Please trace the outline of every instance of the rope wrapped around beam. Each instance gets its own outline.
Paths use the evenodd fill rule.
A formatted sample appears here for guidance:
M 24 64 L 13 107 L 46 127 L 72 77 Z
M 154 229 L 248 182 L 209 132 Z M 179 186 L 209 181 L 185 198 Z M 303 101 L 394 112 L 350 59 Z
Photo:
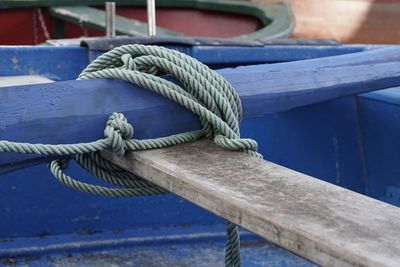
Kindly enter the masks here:
M 101 157 L 99 152 L 108 149 L 119 155 L 124 155 L 126 151 L 153 149 L 166 147 L 196 140 L 200 138 L 210 138 L 218 145 L 226 149 L 245 152 L 254 156 L 262 157 L 257 151 L 258 145 L 253 139 L 240 139 L 239 125 L 242 118 L 242 109 L 240 99 L 232 86 L 220 75 L 195 59 L 176 51 L 156 46 L 132 45 L 126 45 L 114 49 L 102 55 L 92 62 L 79 76 L 79 80 L 97 79 L 99 78 L 124 80 L 157 93 L 183 106 L 199 116 L 203 129 L 159 138 L 143 140 L 133 139 L 134 130 L 122 113 L 113 113 L 107 121 L 103 139 L 87 143 L 54 145 L 21 143 L 5 141 L 0 141 L 0 152 L 32 153 L 42 155 L 51 155 L 68 156 L 49 162 L 49 167 L 54 176 L 62 183 L 77 190 L 97 195 L 115 197 L 146 196 L 167 193 L 167 191 L 127 172 Z M 225 261 L 226 266 L 240 266 L 240 244 L 238 227 L 228 221 L 227 226 L 227 239 Z M 82 168 L 87 170 L 97 177 L 116 187 L 111 188 L 80 182 L 65 174 L 71 155 Z M 159 74 L 170 75 L 180 82 L 181 86 L 156 75 Z

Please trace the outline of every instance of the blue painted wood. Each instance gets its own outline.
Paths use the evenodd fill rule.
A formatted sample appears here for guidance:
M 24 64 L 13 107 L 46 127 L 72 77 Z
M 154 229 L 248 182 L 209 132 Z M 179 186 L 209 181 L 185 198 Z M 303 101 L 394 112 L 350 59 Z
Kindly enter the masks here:
M 315 58 L 334 56 L 347 54 L 383 48 L 388 46 L 372 45 L 341 45 L 327 46 L 305 45 L 268 45 L 264 47 L 228 47 L 194 46 L 190 55 L 207 64 L 214 65 L 234 65 L 232 64 L 242 65 L 257 64 L 269 62 L 269 63 L 284 62 L 303 60 Z
M 360 142 L 357 107 L 354 95 L 298 108 L 287 111 L 270 114 L 260 117 L 244 120 L 241 126 L 241 136 L 257 140 L 259 145 L 259 152 L 268 160 L 275 163 L 320 179 L 333 184 L 361 193 L 365 193 L 366 182 L 362 154 L 362 148 Z
M 329 50 L 316 48 L 316 50 L 325 55 L 304 61 L 291 62 L 278 64 L 269 64 L 249 66 L 240 66 L 236 68 L 228 68 L 219 70 L 221 74 L 235 73 L 239 74 L 244 67 L 246 72 L 252 71 L 256 72 L 279 71 L 279 72 L 288 71 L 310 69 L 314 69 L 339 67 L 343 67 L 372 64 L 383 63 L 396 62 L 400 61 L 400 50 L 398 46 L 387 46 L 383 47 L 376 47 L 368 48 L 364 47 L 365 50 L 353 50 L 353 52 L 348 54 L 330 55 Z M 296 47 L 290 52 L 294 53 L 300 47 Z M 350 47 L 344 47 L 343 50 L 348 49 Z
M 89 55 L 87 49 L 78 47 L 60 47 L 38 46 L 0 46 L 0 76 L 32 75 L 35 74 L 43 76 L 56 81 L 75 79 L 89 62 Z
M 326 46 L 304 45 L 269 45 L 262 47 L 247 47 L 225 46 L 194 46 L 190 47 L 186 46 L 170 45 L 168 47 L 179 51 L 189 55 L 214 68 L 231 67 L 239 65 L 245 65 L 271 63 L 282 62 L 288 62 L 325 57 L 349 54 L 366 51 L 390 47 L 386 45 L 342 45 Z M 103 51 L 94 51 L 91 52 L 91 58 L 95 58 L 103 53 Z
M 85 48 L 75 47 L 30 46 L 0 46 L 0 75 L 4 76 L 25 75 L 38 74 L 57 81 L 75 79 L 90 61 L 104 52 L 92 51 Z M 204 46 L 180 46 L 176 45 L 170 47 L 184 53 L 188 54 L 213 67 L 220 67 L 240 65 L 259 64 L 269 62 L 282 62 L 346 54 L 382 48 L 383 46 L 358 45 L 356 46 L 303 46 L 295 45 L 291 46 L 275 45 L 270 45 L 263 47 L 226 47 Z
M 121 231 L 115 231 L 99 232 L 88 235 L 77 234 L 59 235 L 31 238 L 19 238 L 2 243 L 0 247 L 0 259 L 12 258 L 16 259 L 18 265 L 33 266 L 75 266 L 79 267 L 94 266 L 154 266 L 161 262 L 163 266 L 194 266 L 203 267 L 224 265 L 224 248 L 226 237 L 225 224 L 222 222 L 216 225 L 196 225 L 181 227 L 144 228 Z M 250 267 L 265 266 L 286 267 L 290 266 L 305 267 L 315 267 L 316 265 L 284 249 L 278 247 L 246 231 L 241 231 L 242 266 Z M 8 266 L 4 264 L 4 259 L 0 266 Z
M 134 126 L 136 138 L 151 138 L 199 128 L 199 122 L 195 116 L 181 107 L 151 92 L 121 81 L 98 80 L 94 81 L 73 81 L 50 84 L 4 88 L 0 92 L 0 98 L 3 100 L 0 105 L 0 139 L 22 142 L 45 143 L 70 143 L 85 142 L 101 138 L 106 118 L 114 111 L 123 112 Z M 242 67 L 242 73 L 223 73 L 224 77 L 235 87 L 242 100 L 245 118 L 251 118 L 348 95 L 400 85 L 400 62 L 383 63 L 332 68 L 331 67 L 289 71 L 278 71 L 260 72 L 251 67 L 251 72 Z M 29 164 L 33 164 L 32 157 L 11 153 L 1 153 L 0 158 L 0 169 L 3 171 L 21 167 L 17 162 L 29 160 Z M 266 67 L 260 64 L 260 68 Z
M 397 87 L 361 95 L 357 97 L 358 109 L 360 120 L 360 142 L 363 148 L 366 167 L 366 193 L 370 196 L 399 206 L 400 196 L 398 193 L 400 188 L 400 170 L 399 163 L 400 141 L 399 137 L 400 129 L 400 125 L 399 121 L 400 115 L 400 87 Z
M 159 196 L 124 198 L 107 198 L 83 193 L 64 186 L 55 179 L 44 164 L 0 175 L 0 201 L 2 205 L 0 209 L 0 249 L 5 246 L 4 240 L 25 237 L 41 237 L 51 235 L 61 235 L 73 233 L 88 235 L 92 232 L 111 231 L 121 231 L 128 228 L 133 229 L 148 227 L 176 226 L 200 224 L 206 225 L 215 224 L 224 224 L 223 220 L 181 198 L 171 194 Z M 82 181 L 109 186 L 91 175 L 72 161 L 67 173 Z

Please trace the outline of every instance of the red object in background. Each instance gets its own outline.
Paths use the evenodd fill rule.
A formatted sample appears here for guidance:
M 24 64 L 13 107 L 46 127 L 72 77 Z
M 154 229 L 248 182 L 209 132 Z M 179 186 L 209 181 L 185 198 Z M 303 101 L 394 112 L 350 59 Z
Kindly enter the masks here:
M 159 26 L 191 36 L 212 37 L 218 37 L 227 38 L 252 32 L 258 27 L 258 20 L 251 16 L 232 14 L 220 12 L 189 9 L 160 8 L 157 11 L 157 26 Z M 43 27 L 41 25 L 37 11 L 37 7 L 27 9 L 8 9 L 0 10 L 0 45 L 25 45 L 41 43 L 46 40 Z M 80 26 L 69 23 L 65 23 L 64 32 L 66 38 L 73 38 L 83 36 L 85 33 L 89 36 L 100 36 L 105 34 L 94 30 L 84 30 Z M 146 9 L 141 7 L 118 7 L 117 14 L 123 16 L 139 20 L 145 22 L 147 21 Z M 47 9 L 42 9 L 43 19 L 47 29 L 51 37 L 53 33 L 53 18 L 47 14 Z
M 246 34 L 255 31 L 258 25 L 258 20 L 254 17 L 250 16 L 212 11 L 207 11 L 184 8 L 177 9 L 169 8 L 158 8 L 156 15 L 157 26 L 158 26 L 190 36 L 211 37 L 232 38 L 230 37 Z M 143 22 L 147 21 L 146 9 L 141 7 L 121 7 L 117 9 L 117 14 L 123 16 L 139 20 Z
M 33 21 L 33 9 L 12 9 L 8 10 L 0 10 L 0 25 L 2 25 L 0 29 L 0 44 L 33 44 L 34 40 Z M 40 34 L 39 38 L 43 41 L 44 37 L 43 33 L 39 33 Z

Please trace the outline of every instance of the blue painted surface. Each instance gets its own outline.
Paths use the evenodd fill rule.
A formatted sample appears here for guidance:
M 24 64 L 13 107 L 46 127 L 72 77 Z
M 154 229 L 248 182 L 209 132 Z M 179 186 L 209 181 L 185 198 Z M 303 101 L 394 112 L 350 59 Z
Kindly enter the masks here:
M 240 65 L 248 65 L 270 63 L 287 62 L 304 60 L 325 57 L 349 54 L 359 52 L 373 50 L 380 48 L 390 47 L 391 46 L 377 45 L 349 45 L 343 46 L 339 45 L 335 46 L 323 46 L 301 45 L 268 45 L 264 47 L 241 47 L 229 46 L 225 47 L 221 46 L 165 46 L 189 55 L 214 68 L 233 67 Z M 91 51 L 88 57 L 92 60 L 101 55 L 104 51 Z
M 356 49 L 351 53 L 342 47 L 343 53 L 339 54 L 340 49 L 335 51 L 338 55 L 330 53 L 321 48 L 315 49 L 321 53 L 327 52 L 325 56 L 315 58 L 311 56 L 309 60 L 302 60 L 285 62 L 278 64 L 271 64 L 244 66 L 239 66 L 235 68 L 229 68 L 220 70 L 220 74 L 237 73 L 244 69 L 249 72 L 253 71 L 258 72 L 277 72 L 299 70 L 315 69 L 314 70 L 342 67 L 343 68 L 347 67 L 382 63 L 397 62 L 400 60 L 400 51 L 398 46 L 387 46 L 378 48 L 377 47 L 360 49 L 361 50 Z M 299 53 L 299 57 L 300 57 L 305 54 Z M 308 59 L 306 58 L 299 58 L 302 59 Z
M 127 198 L 106 198 L 85 194 L 63 186 L 53 178 L 44 164 L 35 167 L 6 174 L 1 176 L 0 200 L 3 204 L 0 208 L 0 239 L 8 238 L 76 233 L 88 231 L 121 230 L 138 227 L 158 227 L 172 225 L 215 224 L 223 221 L 184 200 L 171 194 L 163 196 Z M 74 164 L 68 169 L 68 173 L 85 181 L 97 182 L 98 180 L 82 170 Z
M 388 201 L 395 204 L 399 203 L 399 199 L 390 199 L 389 193 L 395 194 L 400 186 L 400 176 L 399 159 L 398 154 L 400 150 L 400 143 L 398 139 L 400 131 L 400 87 L 362 95 L 358 99 L 360 118 L 362 142 L 367 170 L 367 182 L 366 193 L 375 198 Z
M 377 48 L 374 46 L 363 45 L 333 46 L 305 46 L 270 45 L 263 47 L 208 47 L 196 46 L 192 48 L 192 56 L 208 64 L 218 66 L 248 65 L 264 63 L 268 63 L 285 62 L 301 60 L 324 57 L 340 55 L 364 51 Z
M 386 192 L 386 196 L 380 197 L 379 199 L 392 205 L 400 207 L 400 187 L 390 186 L 388 186 Z M 396 180 L 398 180 L 397 178 Z
M 77 192 L 58 184 L 44 165 L 0 175 L 0 262 L 5 265 L 8 257 L 17 257 L 17 263 L 33 266 L 59 266 L 63 264 L 80 264 L 84 266 L 90 263 L 109 265 L 134 261 L 140 266 L 150 266 L 157 262 L 148 260 L 163 259 L 168 265 L 194 266 L 212 266 L 223 262 L 224 238 L 223 234 L 224 224 L 219 218 L 173 195 L 126 199 L 115 199 L 96 197 Z M 400 124 L 396 124 L 400 116 L 400 89 L 391 89 L 355 97 L 347 97 L 262 116 L 250 117 L 242 123 L 242 136 L 256 138 L 260 145 L 260 150 L 267 159 L 347 188 L 384 200 L 390 193 L 394 194 L 400 185 L 399 172 L 394 156 L 400 145 L 396 138 L 400 131 Z M 28 51 L 11 51 L 25 48 L 8 48 L 0 69 L 0 75 L 30 74 L 29 69 L 7 70 L 14 54 L 19 52 L 19 60 L 30 65 L 36 73 L 52 76 L 57 80 L 72 79 L 77 76 L 78 68 L 83 68 L 88 56 L 81 48 L 68 57 L 64 57 L 63 73 L 50 63 L 59 62 L 63 55 L 56 53 L 46 61 L 33 61 L 40 53 L 31 56 Z M 267 243 L 261 243 L 253 234 L 243 234 L 244 266 L 313 266 L 309 262 Z M 70 173 L 85 180 L 96 179 L 72 166 Z M 193 124 L 193 117 L 189 115 L 177 123 L 183 127 L 179 131 Z M 295 49 L 289 48 L 287 60 L 294 60 L 298 55 Z M 199 55 L 207 56 L 210 64 L 218 49 L 214 53 L 198 51 Z M 160 129 L 165 126 L 153 125 L 144 117 L 138 120 L 151 124 L 148 129 Z M 152 132 L 138 131 L 136 137 L 151 136 Z M 328 48 L 324 51 L 315 52 L 315 56 L 331 55 Z M 87 249 L 73 249 L 74 244 L 86 244 Z M 165 109 L 165 124 L 169 122 L 170 110 Z M 247 61 L 243 54 L 235 59 L 238 63 Z M 70 127 L 74 121 L 72 115 L 64 130 Z M 37 249 L 21 256 L 27 247 Z M 90 121 L 95 117 L 88 116 L 81 122 Z M 88 138 L 83 127 L 80 136 Z M 103 127 L 103 121 L 98 120 L 99 129 Z M 137 243 L 144 235 L 148 240 Z M 65 247 L 47 247 L 57 244 Z M 286 59 L 281 54 L 278 61 Z M 103 100 L 102 105 L 107 106 L 107 100 Z M 221 61 L 221 65 L 232 64 Z M 112 243 L 100 243 L 107 240 Z M 32 116 L 28 111 L 26 116 Z M 18 138 L 24 138 L 22 133 Z
M 365 183 L 363 176 L 363 163 L 361 159 L 361 152 L 358 142 L 358 129 L 356 104 L 352 96 L 299 108 L 289 111 L 277 113 L 244 121 L 242 125 L 242 136 L 256 139 L 259 143 L 260 151 L 266 159 L 290 168 L 310 175 L 363 194 Z
M 57 81 L 75 79 L 89 62 L 88 52 L 87 49 L 76 47 L 59 47 L 37 46 L 0 46 L 0 76 L 33 75 L 41 75 L 50 79 Z
M 0 76 L 6 76 L 36 74 L 42 75 L 49 78 L 57 81 L 75 79 L 78 75 L 88 63 L 103 52 L 89 51 L 85 48 L 75 47 L 26 46 L 0 46 Z M 369 50 L 378 48 L 374 46 L 356 45 L 354 46 L 324 46 L 320 47 L 310 46 L 268 46 L 264 48 L 239 47 L 202 47 L 178 46 L 170 47 L 192 56 L 211 66 L 218 67 L 255 64 L 291 61 L 345 54 Z
M 146 228 L 132 230 L 84 234 L 49 236 L 43 236 L 39 239 L 35 238 L 21 238 L 17 240 L 10 241 L 0 249 L 0 266 L 4 266 L 7 260 L 16 259 L 18 265 L 41 266 L 159 266 L 223 266 L 224 255 L 225 227 L 221 225 L 216 225 L 181 227 Z M 283 249 L 277 247 L 245 231 L 241 231 L 242 257 L 243 266 L 292 266 L 311 267 L 315 265 L 304 260 Z

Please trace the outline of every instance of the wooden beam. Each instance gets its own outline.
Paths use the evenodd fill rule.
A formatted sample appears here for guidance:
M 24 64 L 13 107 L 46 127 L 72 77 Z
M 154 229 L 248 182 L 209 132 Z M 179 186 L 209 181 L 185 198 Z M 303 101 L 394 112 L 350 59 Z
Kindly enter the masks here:
M 243 153 L 224 150 L 207 140 L 195 142 L 157 150 L 129 152 L 122 158 L 108 152 L 102 154 L 121 167 L 190 201 L 214 213 L 251 231 L 276 244 L 323 266 L 398 266 L 400 259 L 400 211 L 395 207 L 272 163 Z
M 200 128 L 198 120 L 192 113 L 159 95 L 122 81 L 106 80 L 93 80 L 91 81 L 72 81 L 35 85 L 3 88 L 0 92 L 0 139 L 21 142 L 60 144 L 86 142 L 101 138 L 107 117 L 114 111 L 123 112 L 134 126 L 136 138 L 152 138 Z M 233 86 L 241 97 L 245 119 L 264 115 L 336 98 L 400 85 L 400 62 L 376 63 L 369 62 L 365 65 L 330 67 L 310 67 L 305 60 L 305 69 L 301 69 L 301 64 L 296 63 L 297 68 L 290 68 L 286 62 L 280 70 L 265 71 L 263 65 L 258 66 L 261 70 L 254 67 L 243 67 L 233 72 L 221 73 Z M 43 162 L 46 158 L 29 155 L 22 155 L 14 153 L 0 153 L 0 173 Z M 368 57 L 369 50 L 363 56 Z

